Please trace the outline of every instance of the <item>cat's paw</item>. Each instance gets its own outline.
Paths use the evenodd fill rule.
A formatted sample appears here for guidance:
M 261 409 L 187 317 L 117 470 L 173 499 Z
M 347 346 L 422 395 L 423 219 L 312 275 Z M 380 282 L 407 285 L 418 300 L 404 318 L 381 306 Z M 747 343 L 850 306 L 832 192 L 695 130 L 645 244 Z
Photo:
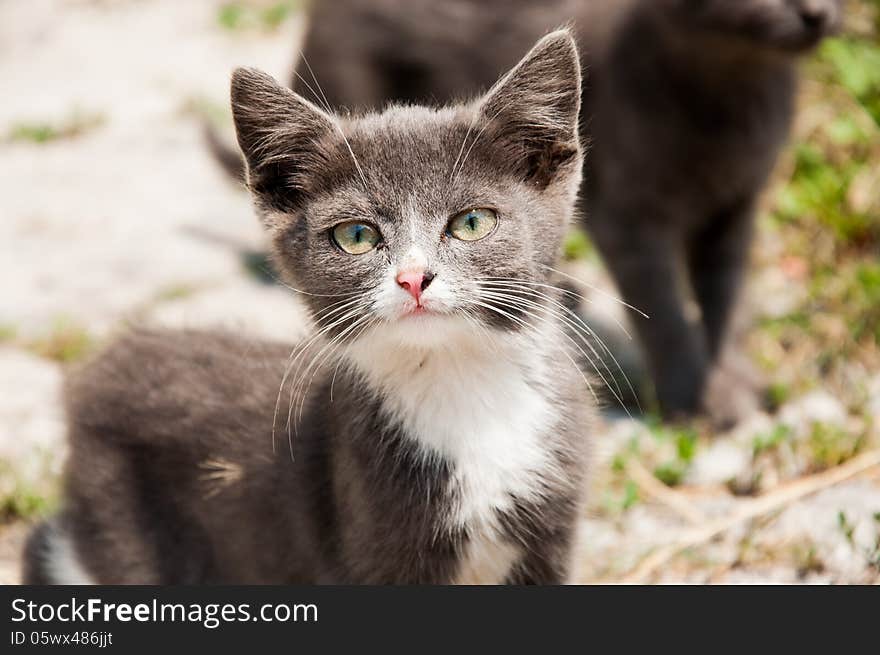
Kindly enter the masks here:
M 761 377 L 744 355 L 738 353 L 726 355 L 711 371 L 703 394 L 702 405 L 703 412 L 709 417 L 714 428 L 719 431 L 727 431 L 762 408 L 761 400 L 764 383 Z

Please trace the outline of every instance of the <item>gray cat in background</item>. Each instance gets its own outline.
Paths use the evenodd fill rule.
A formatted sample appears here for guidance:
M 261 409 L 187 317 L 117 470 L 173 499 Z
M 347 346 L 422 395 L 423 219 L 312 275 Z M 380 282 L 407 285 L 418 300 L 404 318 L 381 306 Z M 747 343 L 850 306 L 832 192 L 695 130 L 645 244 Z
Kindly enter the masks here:
M 797 58 L 839 26 L 842 0 L 457 0 L 315 0 L 304 50 L 292 85 L 302 93 L 317 93 L 335 107 L 379 107 L 390 101 L 446 103 L 488 85 L 544 30 L 570 20 L 578 34 L 585 73 L 581 136 L 590 143 L 583 190 L 585 222 L 626 301 L 650 315 L 650 321 L 634 317 L 661 409 L 668 418 L 706 411 L 726 425 L 754 401 L 754 388 L 731 368 L 716 368 L 748 257 L 756 199 L 766 182 L 792 120 Z M 689 296 L 700 309 L 697 321 L 686 313 Z
M 581 506 L 588 416 L 583 377 L 574 364 L 578 343 L 564 336 L 562 292 L 548 285 L 548 267 L 555 263 L 570 222 L 582 174 L 578 125 L 580 62 L 571 34 L 560 30 L 545 37 L 480 100 L 439 109 L 406 106 L 344 119 L 319 108 L 257 71 L 240 69 L 232 77 L 232 104 L 239 143 L 246 156 L 249 188 L 272 240 L 277 268 L 305 296 L 318 330 L 300 346 L 246 341 L 223 334 L 143 331 L 124 336 L 73 377 L 66 386 L 71 447 L 62 513 L 36 529 L 27 546 L 25 579 L 32 583 L 447 583 L 464 582 L 559 583 L 569 575 L 575 524 Z

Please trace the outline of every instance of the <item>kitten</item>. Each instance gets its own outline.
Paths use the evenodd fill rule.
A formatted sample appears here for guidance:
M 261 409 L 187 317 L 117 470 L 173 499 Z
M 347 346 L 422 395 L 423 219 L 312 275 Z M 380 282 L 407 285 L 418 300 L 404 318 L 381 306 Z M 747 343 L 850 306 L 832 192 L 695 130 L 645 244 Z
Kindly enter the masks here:
M 446 103 L 461 93 L 484 87 L 515 60 L 516 54 L 546 28 L 570 20 L 577 31 L 589 80 L 585 85 L 581 135 L 591 143 L 585 178 L 585 222 L 625 300 L 652 317 L 635 321 L 662 411 L 671 417 L 708 409 L 720 423 L 729 423 L 753 393 L 728 371 L 715 369 L 713 389 L 707 392 L 707 382 L 725 343 L 729 320 L 746 266 L 755 204 L 787 135 L 792 116 L 797 58 L 840 24 L 841 0 L 554 0 L 540 3 L 463 0 L 412 0 L 404 4 L 385 0 L 335 0 L 315 3 L 302 59 L 292 83 L 303 93 L 318 92 L 334 106 L 356 108 L 380 106 L 389 101 Z M 699 307 L 701 317 L 695 323 L 685 311 L 689 295 Z
M 585 467 L 586 391 L 561 328 L 560 292 L 545 285 L 573 212 L 583 162 L 578 135 L 580 65 L 574 40 L 566 30 L 541 39 L 525 58 L 478 101 L 437 109 L 394 106 L 381 113 L 346 119 L 326 112 L 256 71 L 240 69 L 232 76 L 232 103 L 238 139 L 247 161 L 249 189 L 272 238 L 278 268 L 304 295 L 320 329 L 291 353 L 290 345 L 244 341 L 230 335 L 192 332 L 140 331 L 124 336 L 68 382 L 67 394 L 71 449 L 62 514 L 34 531 L 26 551 L 28 582 L 171 583 L 560 583 L 568 574 Z

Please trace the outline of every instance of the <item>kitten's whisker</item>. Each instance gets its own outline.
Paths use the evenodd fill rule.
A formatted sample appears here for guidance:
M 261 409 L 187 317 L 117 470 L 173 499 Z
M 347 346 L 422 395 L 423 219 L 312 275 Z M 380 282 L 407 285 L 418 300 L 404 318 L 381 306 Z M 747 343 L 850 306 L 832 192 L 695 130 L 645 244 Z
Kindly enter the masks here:
M 530 308 L 539 310 L 560 321 L 589 349 L 591 353 L 602 365 L 609 378 L 614 384 L 614 390 L 600 371 L 596 371 L 612 392 L 616 390 L 618 395 L 622 396 L 622 391 L 618 383 L 603 357 L 595 348 L 590 338 L 595 339 L 609 356 L 616 362 L 614 356 L 588 325 L 584 323 L 576 314 L 554 299 L 530 290 L 519 290 L 537 298 L 544 299 L 557 307 L 549 307 L 544 304 L 522 297 L 512 297 L 508 294 L 503 292 L 486 292 L 493 298 L 510 302 L 522 308 Z M 595 369 L 596 363 L 591 357 L 586 357 Z M 618 366 L 625 378 L 625 372 Z
M 345 337 L 370 322 L 373 316 L 367 315 L 358 319 L 328 343 L 313 359 L 301 377 L 299 385 L 300 389 L 300 400 L 299 405 L 294 415 L 294 431 L 298 435 L 298 427 L 302 418 L 307 394 L 317 373 L 321 370 L 323 363 L 332 357 L 345 342 Z M 311 369 L 314 369 L 306 385 L 305 379 Z M 358 331 L 358 336 L 364 330 Z
M 273 416 L 271 442 L 273 457 L 276 453 L 275 439 L 277 418 L 281 396 L 288 373 L 290 361 L 299 347 L 299 343 L 293 346 L 285 364 L 285 371 L 282 378 L 276 398 L 276 401 Z
M 320 325 L 322 321 L 345 308 L 353 306 L 359 302 L 361 302 L 362 294 L 358 293 L 358 297 L 345 299 L 333 303 L 324 308 L 312 316 L 313 321 Z
M 485 341 L 489 345 L 493 352 L 498 353 L 498 346 L 497 341 L 493 338 L 488 329 L 478 318 L 476 315 L 472 314 L 463 308 L 460 314 L 468 323 L 474 327 L 484 335 Z
M 316 374 L 319 372 L 324 361 L 331 358 L 345 342 L 345 337 L 366 324 L 368 324 L 371 318 L 370 316 L 364 316 L 357 319 L 341 333 L 329 341 L 316 356 L 310 362 L 300 378 L 300 386 L 304 385 L 304 389 L 300 396 L 300 402 L 299 407 L 294 416 L 294 428 L 296 429 L 302 417 L 302 412 L 306 395 Z M 306 385 L 306 378 L 311 369 L 314 369 Z M 360 330 L 353 338 L 354 339 L 364 331 Z
M 476 123 L 476 118 L 472 117 L 467 130 L 463 139 L 456 159 L 450 172 L 449 183 L 451 184 L 455 178 L 456 174 L 456 170 L 460 161 L 469 137 Z
M 509 107 L 512 101 L 510 101 L 503 105 L 488 119 L 484 119 L 484 124 L 473 139 L 460 165 L 456 177 L 462 171 L 469 156 L 474 147 L 482 135 L 486 130 L 499 115 Z
M 504 303 L 512 310 L 518 310 L 535 320 L 554 327 L 558 327 L 553 321 L 530 310 L 532 308 L 536 308 L 546 312 L 557 320 L 561 318 L 544 306 L 537 303 L 532 303 L 506 296 L 499 296 L 487 293 L 493 301 Z M 621 406 L 626 410 L 622 400 L 605 377 L 593 359 L 565 330 L 559 330 L 560 334 L 571 343 L 590 365 Z M 590 348 L 595 356 L 599 357 L 590 344 L 581 337 L 582 341 Z M 574 333 L 579 336 L 579 332 Z M 593 393 L 592 386 L 590 389 Z
M 629 378 L 612 351 L 592 328 L 575 312 L 556 299 L 544 293 L 530 289 L 523 289 L 515 283 L 505 283 L 501 285 L 510 288 L 515 288 L 521 292 L 526 292 L 543 298 L 552 303 L 562 311 L 569 316 L 599 344 L 604 352 L 609 356 L 623 377 L 630 392 L 635 401 L 639 411 L 643 413 L 638 397 Z M 614 382 L 618 392 L 622 398 L 623 393 L 615 377 L 602 357 L 598 355 L 610 377 Z M 557 288 L 550 285 L 542 285 L 538 283 L 526 283 L 544 287 Z M 493 282 L 488 285 L 483 285 L 489 287 L 499 283 Z M 573 330 L 577 328 L 569 322 Z M 564 288 L 559 291 L 566 291 Z
M 516 308 L 535 319 L 552 324 L 547 318 L 536 314 L 528 309 L 537 309 L 543 311 L 566 324 L 583 343 L 588 347 L 591 352 L 603 365 L 614 386 L 606 378 L 592 357 L 566 332 L 562 329 L 561 334 L 570 341 L 590 364 L 604 384 L 624 410 L 629 414 L 622 397 L 622 392 L 607 364 L 584 335 L 579 331 L 578 326 L 565 316 L 540 303 L 496 292 L 485 291 L 484 294 L 497 301 L 502 302 L 506 301 L 511 309 Z
M 529 323 L 490 303 L 469 298 L 467 302 L 483 307 L 509 319 L 538 335 L 539 334 L 535 326 L 530 325 Z M 583 379 L 588 389 L 596 402 L 598 402 L 598 397 L 589 380 L 582 370 L 565 350 L 564 348 L 559 348 L 563 353 Z
M 344 360 L 344 357 L 340 357 L 335 368 L 331 379 L 330 392 L 330 403 L 332 403 L 334 390 L 335 380 L 341 364 Z M 380 322 L 379 318 L 373 318 L 373 320 L 367 322 L 364 327 L 350 340 L 354 342 L 362 336 L 364 332 Z
M 528 289 L 519 289 L 519 293 L 526 293 L 531 296 L 544 299 L 554 305 L 559 309 L 551 309 L 540 303 L 515 296 L 511 297 L 506 291 L 493 290 L 488 286 L 484 286 L 484 290 L 495 297 L 513 300 L 522 303 L 527 303 L 532 307 L 547 312 L 565 323 L 590 350 L 593 355 L 601 362 L 621 397 L 623 393 L 617 381 L 601 354 L 597 352 L 587 337 L 592 337 L 602 344 L 603 343 L 591 328 L 582 321 L 579 316 L 557 300 L 545 294 Z M 603 349 L 614 359 L 613 354 L 607 348 Z M 573 316 L 575 320 L 570 319 L 568 315 Z M 586 331 L 586 336 L 581 333 Z M 625 374 L 621 368 L 621 373 Z
M 360 294 L 362 292 L 351 292 L 336 294 L 322 294 L 307 292 L 296 288 L 286 283 L 281 279 L 276 276 L 270 271 L 263 269 L 276 283 L 285 288 L 298 294 L 315 297 L 323 297 L 327 298 L 338 297 L 349 297 Z
M 363 184 L 364 191 L 369 193 L 368 185 L 364 174 L 351 146 L 349 141 L 345 135 L 337 115 L 330 106 L 325 94 L 307 59 L 303 53 L 301 53 L 302 59 L 308 69 L 311 76 L 321 95 L 324 100 L 325 109 L 330 116 L 336 128 L 343 140 L 346 146 Z
M 340 309 L 342 314 L 337 316 L 328 324 L 324 326 L 314 335 L 309 340 L 297 354 L 293 361 L 290 363 L 289 370 L 293 368 L 294 363 L 302 357 L 306 349 L 326 335 L 327 333 L 354 318 L 363 311 L 360 306 L 354 306 L 356 307 Z M 293 399 L 297 386 L 296 382 L 291 387 L 289 391 L 289 409 L 293 402 Z M 294 380 L 296 381 L 302 363 L 296 365 L 294 372 Z M 288 432 L 290 425 L 290 411 L 288 411 L 288 419 L 287 426 Z
M 544 283 L 538 283 L 526 280 L 522 280 L 514 278 L 484 278 L 487 280 L 491 280 L 500 282 L 505 281 L 518 285 L 524 285 L 535 286 L 555 290 L 563 294 L 580 300 L 588 304 L 595 304 L 594 300 L 572 290 Z M 616 317 L 608 315 L 614 323 L 624 334 L 630 341 L 633 337 L 623 324 Z
M 597 287 L 564 272 L 544 264 L 538 264 L 551 271 L 561 275 L 587 287 L 605 297 L 637 313 L 646 319 L 650 319 L 650 316 L 638 308 L 607 292 Z
M 536 308 L 565 323 L 590 350 L 595 357 L 599 359 L 617 389 L 613 388 L 591 357 L 564 331 L 562 333 L 577 349 L 590 364 L 605 385 L 627 414 L 630 414 L 622 400 L 622 392 L 607 364 L 592 345 L 568 318 L 545 306 L 522 298 L 511 297 L 505 294 L 500 296 L 488 293 L 500 302 L 507 301 L 511 307 L 515 306 L 528 315 L 538 320 L 547 320 L 543 317 L 537 316 L 526 308 Z
M 316 104 L 329 113 L 332 113 L 332 109 L 331 109 L 323 103 L 321 98 L 311 85 L 308 82 L 298 71 L 294 70 L 294 74 L 306 87 L 311 93 L 314 98 Z M 301 56 L 303 56 L 301 51 Z
M 302 59 L 308 69 L 314 83 L 320 93 L 321 99 L 323 99 L 323 107 L 328 113 L 333 114 L 333 110 L 318 80 L 303 51 L 301 49 L 300 54 Z
M 275 453 L 275 441 L 277 418 L 280 407 L 281 397 L 285 383 L 286 383 L 293 364 L 302 352 L 329 330 L 337 324 L 334 322 L 329 325 L 322 327 L 314 334 L 292 349 L 285 366 L 285 371 L 282 378 L 276 400 L 273 417 L 272 432 L 272 443 L 273 453 Z M 329 312 L 322 318 L 325 319 L 337 312 L 344 311 L 349 304 L 353 304 L 360 299 L 341 301 L 346 303 L 346 305 Z M 317 321 L 319 325 L 321 321 Z
M 352 308 L 349 304 L 338 310 L 344 313 L 336 315 L 329 325 L 327 325 L 321 330 L 317 336 L 322 337 L 332 330 L 338 328 L 346 323 L 351 321 L 355 324 L 362 320 L 357 316 L 367 311 L 361 299 L 359 297 Z M 293 403 L 293 398 L 301 381 L 301 377 L 299 373 L 303 363 L 301 359 L 294 372 L 294 383 L 291 387 L 289 395 L 290 399 L 289 405 Z M 323 345 L 321 349 L 309 362 L 313 362 L 327 346 L 331 344 L 347 332 L 353 325 L 342 327 L 342 335 L 338 334 L 331 338 L 329 342 Z M 290 417 L 288 414 L 288 430 L 290 426 Z M 307 374 L 308 368 L 307 368 L 303 375 Z

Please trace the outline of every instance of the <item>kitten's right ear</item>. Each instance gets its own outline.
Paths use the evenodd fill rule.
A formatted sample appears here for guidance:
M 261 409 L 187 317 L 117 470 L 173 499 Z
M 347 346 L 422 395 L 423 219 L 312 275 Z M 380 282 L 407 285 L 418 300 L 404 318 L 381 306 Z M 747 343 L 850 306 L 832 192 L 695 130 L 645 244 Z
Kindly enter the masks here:
M 479 103 L 479 110 L 492 138 L 488 140 L 507 151 L 502 159 L 516 168 L 517 173 L 541 186 L 546 186 L 563 170 L 572 171 L 571 163 L 579 163 L 580 148 L 578 134 L 581 87 L 581 72 L 578 51 L 572 32 L 566 28 L 544 36 L 515 67 L 495 84 Z
M 294 211 L 302 205 L 303 197 L 309 188 L 311 176 L 325 164 L 320 141 L 335 129 L 332 117 L 292 91 L 280 85 L 270 76 L 256 69 L 238 68 L 233 72 L 231 84 L 231 105 L 238 141 L 247 165 L 247 183 L 258 202 L 266 209 L 284 212 Z

